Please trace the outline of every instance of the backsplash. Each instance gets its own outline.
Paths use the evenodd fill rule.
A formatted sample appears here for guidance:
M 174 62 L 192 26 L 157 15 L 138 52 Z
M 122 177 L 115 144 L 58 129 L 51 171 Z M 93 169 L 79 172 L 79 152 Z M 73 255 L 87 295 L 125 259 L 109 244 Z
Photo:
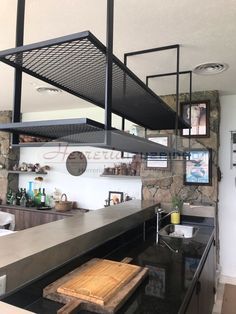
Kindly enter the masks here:
M 191 202 L 216 205 L 218 198 L 218 182 L 217 175 L 218 159 L 219 139 L 220 109 L 219 96 L 217 91 L 207 91 L 203 92 L 196 92 L 192 94 L 192 101 L 210 100 L 210 110 L 209 114 L 210 118 L 210 137 L 206 138 L 192 138 L 190 147 L 192 148 L 199 147 L 199 142 L 203 148 L 212 148 L 212 186 L 192 185 L 184 185 L 183 177 L 184 169 L 184 161 L 171 161 L 171 165 L 169 170 L 150 169 L 146 169 L 145 165 L 143 164 L 141 172 L 142 184 L 142 193 L 143 199 L 148 200 L 153 199 L 159 202 L 164 202 L 166 203 L 171 202 L 172 197 L 177 194 L 186 202 Z M 170 95 L 168 96 L 162 96 L 163 100 L 175 109 L 175 95 Z M 148 136 L 154 136 L 160 134 L 164 134 L 169 133 L 166 131 L 149 131 Z M 180 102 L 186 102 L 188 98 L 188 94 L 180 94 Z M 174 133 L 171 130 L 169 134 Z

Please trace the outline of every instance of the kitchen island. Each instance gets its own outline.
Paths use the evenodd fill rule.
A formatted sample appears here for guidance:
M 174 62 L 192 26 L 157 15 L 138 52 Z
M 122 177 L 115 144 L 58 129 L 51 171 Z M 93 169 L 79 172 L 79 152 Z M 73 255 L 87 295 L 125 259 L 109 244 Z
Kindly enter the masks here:
M 106 242 L 118 236 L 139 225 L 154 216 L 155 202 L 151 201 L 132 200 L 124 203 L 89 212 L 84 214 L 80 214 L 53 222 L 17 232 L 0 238 L 0 275 L 7 275 L 6 293 L 12 292 L 59 267 L 73 259 L 80 256 Z
M 78 244 L 77 248 L 81 253 L 74 258 L 51 271 L 46 272 L 38 279 L 32 281 L 23 288 L 4 296 L 3 301 L 34 312 L 44 314 L 48 313 L 53 314 L 63 305 L 43 298 L 43 288 L 90 259 L 96 257 L 120 261 L 127 256 L 132 258 L 132 264 L 149 267 L 149 276 L 123 306 L 118 313 L 133 313 L 186 314 L 210 314 L 214 302 L 215 282 L 214 225 L 214 219 L 212 218 L 190 216 L 186 215 L 182 216 L 182 223 L 194 225 L 199 229 L 195 237 L 188 239 L 176 239 L 172 242 L 168 242 L 170 248 L 161 242 L 156 243 L 156 230 L 154 212 L 155 204 L 135 200 L 121 205 L 99 210 L 95 212 L 83 214 L 85 221 L 90 218 L 90 224 L 95 220 L 103 220 L 107 227 L 101 226 L 101 230 L 97 229 L 90 240 L 90 249 L 85 250 L 80 246 L 87 237 L 77 238 Z M 103 228 L 107 228 L 105 234 L 117 234 L 117 236 L 105 238 L 100 242 Z M 91 243 L 102 242 L 102 245 L 95 245 L 92 250 Z M 143 231 L 143 223 L 146 219 L 145 238 Z M 80 310 L 79 314 L 86 314 L 91 312 Z M 36 262 L 35 268 L 41 268 L 40 264 Z M 72 229 L 70 236 L 76 231 Z M 68 250 L 71 246 L 68 240 Z M 62 256 L 65 251 L 59 251 Z M 71 220 L 71 217 L 63 220 Z M 67 248 L 64 242 L 64 250 Z

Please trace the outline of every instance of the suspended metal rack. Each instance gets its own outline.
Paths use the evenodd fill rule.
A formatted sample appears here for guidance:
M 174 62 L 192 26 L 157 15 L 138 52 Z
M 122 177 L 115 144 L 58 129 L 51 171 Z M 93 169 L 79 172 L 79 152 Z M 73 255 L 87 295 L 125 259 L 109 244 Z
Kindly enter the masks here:
M 120 138 L 129 146 L 131 138 L 124 132 L 119 132 L 119 141 L 116 136 L 111 136 L 114 132 L 111 121 L 111 114 L 114 113 L 143 127 L 154 130 L 176 129 L 176 118 L 178 122 L 178 128 L 187 128 L 187 124 L 180 118 L 176 116 L 176 112 L 167 105 L 113 54 L 113 20 L 114 0 L 107 0 L 107 42 L 105 47 L 90 31 L 82 32 L 38 43 L 23 46 L 24 15 L 25 1 L 18 0 L 16 39 L 16 48 L 10 49 L 0 52 L 0 61 L 5 63 L 15 68 L 15 92 L 12 124 L 0 125 L 0 130 L 13 133 L 13 144 L 19 145 L 19 134 L 25 134 L 44 137 L 52 139 L 61 138 L 61 130 L 66 127 L 68 141 L 72 139 L 79 144 L 81 136 L 74 136 L 74 129 L 81 130 L 81 124 L 76 128 L 71 119 L 61 121 L 61 127 L 54 121 L 47 121 L 47 128 L 42 121 L 35 122 L 31 125 L 20 121 L 21 95 L 21 88 L 22 72 L 26 73 L 105 109 L 104 124 L 99 124 L 99 130 L 103 131 L 104 143 L 103 147 L 116 149 L 120 150 L 122 145 L 115 147 L 116 143 L 121 143 Z M 82 128 L 92 129 L 97 127 L 97 122 L 88 119 L 84 119 Z M 136 141 L 136 153 L 140 142 L 139 137 L 133 137 L 133 141 Z M 151 141 L 142 139 L 150 145 Z M 94 146 L 98 146 L 96 141 L 93 141 Z M 153 152 L 148 147 L 145 151 Z M 110 142 L 115 139 L 115 143 Z M 53 129 L 53 137 L 51 132 Z
M 104 125 L 92 120 L 84 118 L 78 119 L 68 119 L 44 121 L 23 122 L 3 124 L 0 128 L 1 131 L 11 132 L 15 134 L 26 134 L 32 136 L 38 136 L 51 139 L 53 145 L 58 146 L 62 145 L 64 143 L 68 143 L 68 145 L 75 143 L 79 143 L 80 146 L 95 146 L 101 148 L 131 152 L 136 153 L 148 153 L 153 152 L 169 154 L 170 153 L 170 149 L 164 146 L 131 134 L 125 134 L 122 131 L 114 129 L 108 130 L 104 130 Z M 43 146 L 48 146 L 48 142 L 41 142 L 39 143 L 33 143 L 21 144 L 21 146 Z M 109 143 L 106 143 L 106 138 L 108 135 L 110 139 Z
M 81 33 L 70 35 L 55 39 L 33 44 L 23 46 L 0 52 L 0 59 L 1 61 L 21 70 L 26 73 L 103 108 L 105 107 L 105 87 L 106 65 L 106 47 L 91 33 L 86 31 Z M 139 125 L 153 130 L 162 129 L 175 129 L 175 123 L 176 113 L 168 106 L 131 71 L 117 58 L 113 54 L 113 65 L 112 112 Z M 179 128 L 187 127 L 183 120 L 179 118 Z

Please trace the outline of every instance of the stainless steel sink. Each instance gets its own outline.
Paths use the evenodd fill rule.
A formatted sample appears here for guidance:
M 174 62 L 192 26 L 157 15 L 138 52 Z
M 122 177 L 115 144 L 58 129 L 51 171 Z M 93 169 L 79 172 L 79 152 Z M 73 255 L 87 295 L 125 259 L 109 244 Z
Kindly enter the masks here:
M 182 225 L 169 224 L 159 230 L 159 236 L 170 238 L 175 238 L 190 239 L 196 236 L 197 232 L 198 232 L 199 228 L 195 227 L 196 226 Z

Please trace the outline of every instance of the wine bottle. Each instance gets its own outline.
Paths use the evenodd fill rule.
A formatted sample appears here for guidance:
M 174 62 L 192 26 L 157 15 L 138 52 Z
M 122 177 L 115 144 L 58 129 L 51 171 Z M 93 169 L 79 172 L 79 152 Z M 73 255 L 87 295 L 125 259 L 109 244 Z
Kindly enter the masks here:
M 41 197 L 42 193 L 41 192 L 41 188 L 39 188 L 38 191 L 37 195 L 35 197 L 35 204 L 37 207 L 41 206 Z
M 6 196 L 6 204 L 11 204 L 12 191 L 10 188 Z
M 20 205 L 21 193 L 20 189 L 19 188 L 16 194 L 16 205 L 20 206 L 18 205 Z
M 25 207 L 26 207 L 26 204 L 27 200 L 25 191 L 23 191 L 20 201 L 20 206 Z
M 41 195 L 41 206 L 45 206 L 46 204 L 46 197 L 45 188 L 43 188 L 43 193 Z

